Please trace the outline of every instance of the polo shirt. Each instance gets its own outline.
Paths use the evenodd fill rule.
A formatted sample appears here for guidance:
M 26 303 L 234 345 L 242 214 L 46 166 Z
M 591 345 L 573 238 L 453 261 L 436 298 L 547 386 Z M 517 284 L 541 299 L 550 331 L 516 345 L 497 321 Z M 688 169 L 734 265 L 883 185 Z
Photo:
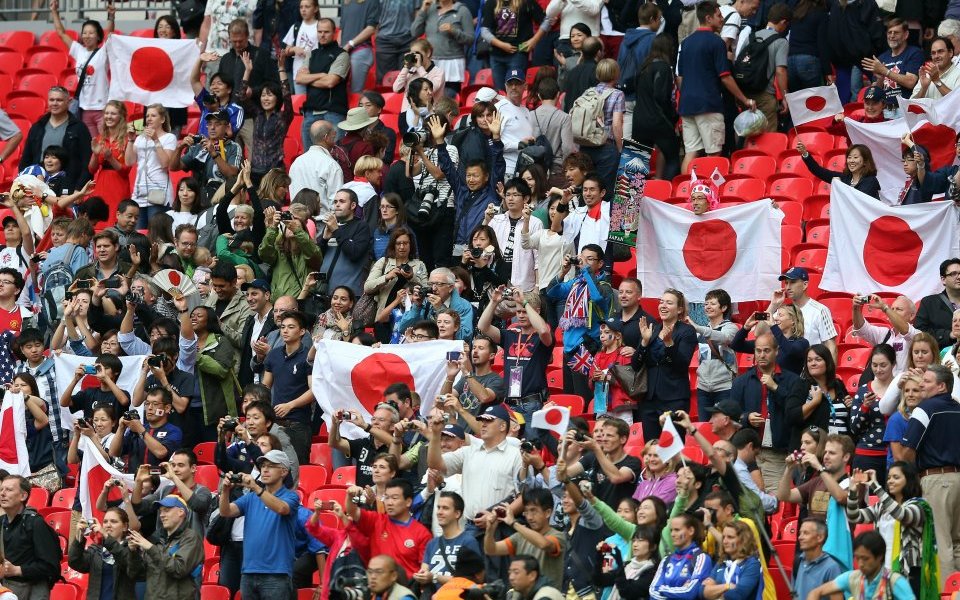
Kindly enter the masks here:
M 801 553 L 794 584 L 797 592 L 797 598 L 806 598 L 812 590 L 829 581 L 833 580 L 843 572 L 843 567 L 834 557 L 824 551 L 820 556 L 811 561 L 806 561 L 805 554 Z
M 119 418 L 126 410 L 126 407 L 121 406 L 116 397 L 110 390 L 104 391 L 98 388 L 90 388 L 82 390 L 71 397 L 71 412 L 83 411 L 84 417 L 88 419 L 92 418 L 92 414 L 95 407 L 106 405 L 112 407 L 115 415 Z M 127 398 L 127 407 L 130 407 L 130 397 L 128 392 L 122 391 Z
M 731 67 L 727 54 L 727 47 L 721 38 L 709 28 L 700 28 L 683 40 L 679 53 L 677 68 L 678 75 L 682 78 L 680 93 L 679 113 L 682 117 L 710 113 L 722 113 L 724 109 L 722 90 L 721 77 L 730 75 Z
M 804 319 L 804 338 L 808 340 L 811 345 L 822 343 L 827 340 L 832 339 L 838 336 L 830 311 L 826 306 L 811 298 L 800 308 Z
M 361 509 L 357 528 L 369 538 L 370 546 L 369 556 L 385 554 L 394 558 L 398 565 L 403 568 L 408 576 L 418 571 L 426 548 L 432 537 L 428 529 L 411 516 L 404 522 L 398 521 L 385 514 Z
M 272 391 L 272 406 L 291 401 L 306 392 L 310 387 L 312 365 L 307 358 L 309 347 L 301 342 L 297 350 L 288 356 L 284 344 L 269 351 L 264 361 L 265 372 L 273 373 Z M 286 418 L 295 421 L 309 423 L 311 417 L 310 404 L 289 411 Z
M 159 458 L 150 453 L 144 440 L 130 429 L 125 430 L 121 454 L 128 456 L 128 472 L 135 472 L 141 464 L 147 464 L 155 466 L 167 460 L 172 453 L 182 447 L 183 434 L 180 428 L 168 422 L 161 426 L 154 429 L 144 422 L 144 428 L 168 450 L 167 457 Z
M 626 453 L 614 466 L 618 469 L 626 466 L 634 473 L 632 478 L 620 484 L 614 484 L 608 480 L 606 474 L 599 465 L 595 455 L 587 454 L 580 459 L 580 464 L 583 468 L 585 474 L 593 484 L 593 494 L 609 506 L 617 507 L 623 499 L 631 498 L 636 488 L 639 475 L 643 468 L 639 458 Z
M 266 506 L 255 493 L 245 493 L 233 503 L 244 517 L 243 524 L 243 536 L 245 551 L 243 555 L 242 574 L 275 574 L 292 575 L 295 554 L 296 532 L 300 502 L 296 493 L 282 486 L 273 495 L 291 508 L 289 514 L 282 516 Z
M 842 573 L 834 579 L 834 583 L 838 586 L 845 597 L 861 598 L 874 598 L 881 580 L 885 569 L 881 569 L 872 580 L 862 576 L 864 590 L 861 596 L 861 590 L 851 590 L 849 582 L 851 571 Z M 884 597 L 892 597 L 898 600 L 914 600 L 915 596 L 906 576 L 897 577 L 895 582 L 892 581 L 892 593 L 890 596 L 884 595 Z
M 465 502 L 465 508 L 463 514 L 469 517 L 502 501 L 516 491 L 517 477 L 523 467 L 523 462 L 518 445 L 511 444 L 508 437 L 495 447 L 487 449 L 481 440 L 470 437 L 470 444 L 442 455 L 446 475 L 462 474 L 462 496 Z
M 960 404 L 949 395 L 945 393 L 934 396 L 924 401 L 912 411 L 902 443 L 906 447 L 915 449 L 917 454 L 917 466 L 921 471 L 932 468 L 949 466 L 960 467 L 960 446 L 956 442 L 956 436 L 960 428 Z

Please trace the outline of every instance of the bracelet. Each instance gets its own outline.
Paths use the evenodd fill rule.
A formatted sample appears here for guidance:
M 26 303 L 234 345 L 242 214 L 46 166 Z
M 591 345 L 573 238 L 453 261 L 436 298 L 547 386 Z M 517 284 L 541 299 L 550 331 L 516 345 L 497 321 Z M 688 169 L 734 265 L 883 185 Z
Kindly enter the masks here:
M 256 494 L 258 498 L 259 497 L 260 497 L 267 491 L 265 487 L 261 487 L 261 490 Z

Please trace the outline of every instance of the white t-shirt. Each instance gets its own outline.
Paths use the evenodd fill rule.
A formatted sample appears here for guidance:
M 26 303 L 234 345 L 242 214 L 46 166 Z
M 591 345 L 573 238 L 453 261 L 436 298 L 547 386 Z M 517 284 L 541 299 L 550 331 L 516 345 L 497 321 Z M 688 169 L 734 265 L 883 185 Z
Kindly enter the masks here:
M 205 210 L 198 215 L 187 212 L 170 211 L 167 213 L 172 219 L 172 232 L 175 236 L 177 227 L 183 224 L 187 224 L 194 225 L 198 230 L 207 224 L 207 214 Z
M 304 57 L 297 55 L 293 55 L 293 73 L 295 74 L 307 61 L 312 51 L 318 47 L 317 32 L 317 21 L 310 22 L 302 21 L 295 39 L 294 38 L 294 32 L 295 26 L 291 26 L 284 38 L 283 37 L 282 43 L 288 46 L 295 46 L 304 49 L 306 53 Z
M 142 207 L 151 205 L 147 199 L 149 191 L 153 189 L 166 189 L 167 205 L 172 205 L 173 191 L 169 174 L 169 170 L 161 166 L 157 157 L 156 148 L 157 144 L 168 151 L 176 149 L 177 137 L 170 133 L 163 133 L 157 143 L 140 134 L 135 140 L 134 145 L 137 152 L 137 173 L 132 198 Z
M 810 298 L 801 308 L 801 312 L 804 320 L 804 338 L 808 340 L 811 345 L 818 344 L 837 337 L 837 332 L 829 309 L 824 305 Z
M 107 60 L 107 54 L 105 49 L 101 48 L 90 58 L 91 52 L 78 42 L 73 42 L 70 47 L 69 55 L 74 58 L 76 65 L 75 69 L 78 77 L 80 77 L 85 64 L 87 75 L 80 93 L 79 102 L 80 108 L 88 110 L 102 110 L 109 98 L 109 86 Z M 88 58 L 90 61 L 87 66 Z

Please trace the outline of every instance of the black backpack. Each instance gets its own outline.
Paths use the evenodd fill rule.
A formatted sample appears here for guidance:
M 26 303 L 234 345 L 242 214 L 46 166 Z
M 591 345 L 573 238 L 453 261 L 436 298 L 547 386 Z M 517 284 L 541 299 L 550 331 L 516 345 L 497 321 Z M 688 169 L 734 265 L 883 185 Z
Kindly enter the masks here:
M 756 31 L 750 35 L 749 42 L 734 62 L 733 69 L 733 76 L 740 90 L 745 93 L 757 93 L 765 91 L 771 81 L 768 70 L 770 60 L 768 50 L 771 44 L 783 36 L 775 33 L 761 41 Z

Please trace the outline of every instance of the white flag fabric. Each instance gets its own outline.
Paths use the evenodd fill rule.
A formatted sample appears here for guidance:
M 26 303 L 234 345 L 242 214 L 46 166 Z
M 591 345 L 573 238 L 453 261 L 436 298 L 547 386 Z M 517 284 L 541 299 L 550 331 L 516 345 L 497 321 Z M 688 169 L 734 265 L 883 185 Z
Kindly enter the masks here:
M 358 412 L 368 421 L 376 405 L 383 401 L 383 391 L 393 383 L 405 383 L 421 396 L 421 415 L 429 414 L 446 377 L 446 352 L 463 351 L 463 341 L 441 340 L 411 344 L 389 344 L 374 348 L 339 341 L 321 340 L 317 343 L 312 376 L 312 387 L 316 400 L 323 410 L 328 429 L 332 426 L 331 419 L 337 410 L 344 409 Z M 343 437 L 353 440 L 367 435 L 352 424 L 343 424 L 340 430 Z
M 681 289 L 692 301 L 701 301 L 709 289 L 720 288 L 728 290 L 734 302 L 751 300 L 768 296 L 771 290 L 778 288 L 781 263 L 781 224 L 783 212 L 773 206 L 770 200 L 762 200 L 711 211 L 698 216 L 688 209 L 644 197 L 641 207 L 637 240 L 637 262 L 638 276 L 648 297 L 658 297 L 667 288 Z
M 828 254 L 820 286 L 821 290 L 853 292 L 867 294 L 883 291 L 897 292 L 915 300 L 942 291 L 942 282 L 929 274 L 938 272 L 940 261 L 960 254 L 960 224 L 956 207 L 951 202 L 937 202 L 895 207 L 887 206 L 845 184 L 835 181 L 831 190 L 831 212 Z
M 656 451 L 662 461 L 667 462 L 682 451 L 684 446 L 683 442 L 672 420 L 668 417 L 664 422 L 661 433 L 659 437 Z
M 938 99 L 921 98 L 913 99 L 907 99 L 897 96 L 898 103 L 905 117 L 912 127 L 918 122 L 925 119 L 932 125 L 944 125 L 953 129 L 960 127 L 960 95 L 948 94 Z
M 61 394 L 66 390 L 72 380 L 77 366 L 95 365 L 96 356 L 82 356 L 61 354 L 55 356 L 55 376 L 57 388 Z M 123 368 L 117 382 L 118 388 L 128 392 L 131 396 L 142 372 L 142 365 L 147 356 L 143 355 L 119 357 Z M 73 415 L 67 410 L 61 410 L 61 424 L 67 430 L 73 431 Z M 73 391 L 74 394 L 78 392 L 83 384 L 83 379 Z M 143 418 L 143 405 L 137 408 Z M 96 378 L 90 374 L 88 378 L 92 381 Z M 58 402 L 59 398 L 50 400 Z
M 800 125 L 821 119 L 834 116 L 843 112 L 844 108 L 838 94 L 836 86 L 831 85 L 804 89 L 796 92 L 787 93 L 785 97 L 794 125 Z
M 0 405 L 0 467 L 13 475 L 29 476 L 31 474 L 26 443 L 26 435 L 25 402 L 22 394 L 6 392 Z
M 116 479 L 124 483 L 128 488 L 132 489 L 134 482 L 134 475 L 123 473 L 114 467 L 101 453 L 96 447 L 96 442 L 85 436 L 81 436 L 78 448 L 83 454 L 78 480 L 78 494 L 83 516 L 89 521 L 93 516 L 102 520 L 102 512 L 95 510 L 96 501 L 106 482 L 110 479 Z M 119 491 L 115 490 L 111 494 L 110 499 L 119 499 Z
M 114 34 L 108 37 L 105 47 L 110 65 L 111 76 L 109 98 L 134 102 L 145 105 L 156 103 L 169 107 L 184 108 L 194 103 L 194 97 L 191 82 L 191 72 L 199 56 L 199 48 L 193 39 L 170 39 L 144 38 Z
M 555 432 L 562 436 L 565 434 L 569 423 L 570 411 L 569 407 L 559 406 L 551 406 L 534 412 L 531 418 L 531 427 Z

